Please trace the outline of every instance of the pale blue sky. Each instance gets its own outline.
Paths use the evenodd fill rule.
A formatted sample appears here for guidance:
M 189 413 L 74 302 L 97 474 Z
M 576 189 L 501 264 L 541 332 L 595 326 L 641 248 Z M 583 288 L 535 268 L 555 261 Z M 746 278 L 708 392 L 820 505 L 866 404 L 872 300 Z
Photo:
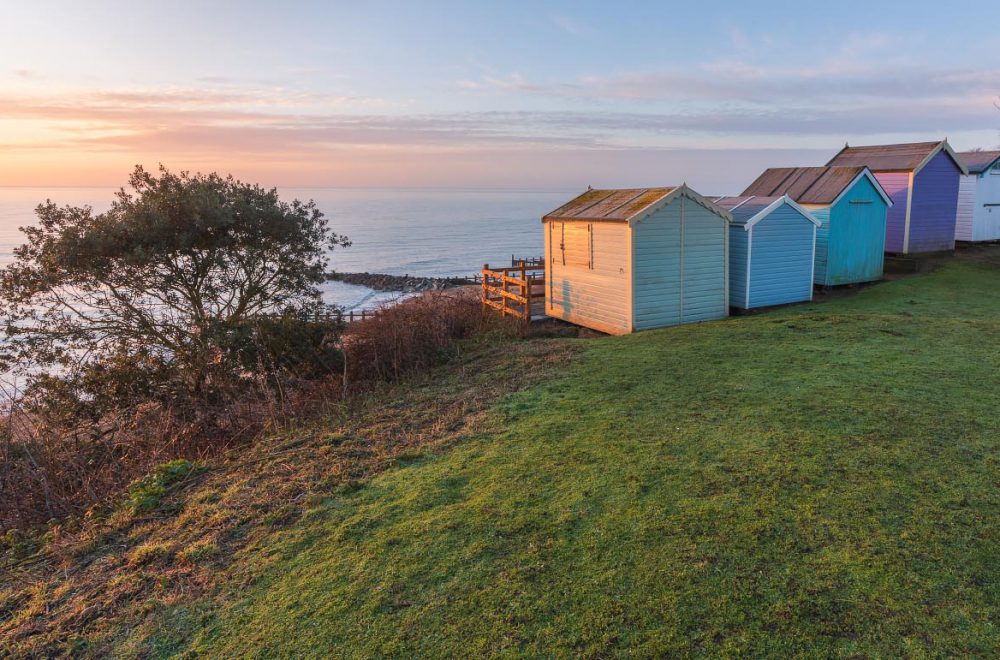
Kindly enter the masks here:
M 92 2 L 9 3 L 0 32 L 0 184 L 103 184 L 120 182 L 132 162 L 163 163 L 175 169 L 220 169 L 273 184 L 477 187 L 558 187 L 666 184 L 684 180 L 715 192 L 736 192 L 764 166 L 821 163 L 847 141 L 855 144 L 949 138 L 956 148 L 993 147 L 1000 141 L 998 7 L 990 3 L 807 3 L 363 2 Z

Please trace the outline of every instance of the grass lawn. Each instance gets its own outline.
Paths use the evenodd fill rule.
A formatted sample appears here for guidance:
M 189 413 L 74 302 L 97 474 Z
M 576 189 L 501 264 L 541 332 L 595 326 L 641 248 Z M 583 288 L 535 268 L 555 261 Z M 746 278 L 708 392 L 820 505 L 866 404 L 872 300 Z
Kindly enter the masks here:
M 148 648 L 154 653 L 191 650 L 222 655 L 319 656 L 323 655 L 620 654 L 911 655 L 1000 654 L 1000 270 L 987 263 L 953 262 L 931 275 L 883 284 L 854 296 L 717 322 L 585 341 L 584 352 L 560 375 L 498 401 L 489 428 L 451 449 L 405 461 L 356 489 L 330 495 L 264 545 L 234 558 L 227 603 L 206 612 L 188 607 L 165 608 Z

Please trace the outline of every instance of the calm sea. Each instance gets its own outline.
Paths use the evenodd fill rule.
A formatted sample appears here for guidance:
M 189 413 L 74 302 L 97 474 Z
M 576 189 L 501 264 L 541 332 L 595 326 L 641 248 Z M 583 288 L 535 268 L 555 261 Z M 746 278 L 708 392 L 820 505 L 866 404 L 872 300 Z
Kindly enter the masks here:
M 423 276 L 457 276 L 477 273 L 484 263 L 507 264 L 512 256 L 541 256 L 543 239 L 540 217 L 573 196 L 571 192 L 398 190 L 378 189 L 285 188 L 280 191 L 284 199 L 313 199 L 329 219 L 332 229 L 351 238 L 352 246 L 331 254 L 331 268 L 345 272 L 371 272 Z M 35 206 L 49 198 L 58 204 L 91 205 L 96 211 L 107 209 L 114 191 L 95 188 L 0 188 L 0 266 L 10 262 L 13 248 L 23 241 L 18 227 L 33 223 Z M 331 282 L 323 290 L 328 300 L 347 309 L 363 309 L 392 298 L 393 294 L 380 294 L 363 287 Z

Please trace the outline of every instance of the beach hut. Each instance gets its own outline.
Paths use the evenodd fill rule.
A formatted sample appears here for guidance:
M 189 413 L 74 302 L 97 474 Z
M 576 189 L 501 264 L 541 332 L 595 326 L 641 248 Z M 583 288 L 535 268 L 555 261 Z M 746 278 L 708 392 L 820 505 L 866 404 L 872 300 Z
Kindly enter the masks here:
M 946 140 L 935 142 L 855 147 L 846 146 L 827 164 L 833 166 L 868 166 L 894 203 L 887 215 L 885 251 L 897 254 L 927 253 L 954 249 L 959 179 L 967 170 Z
M 714 203 L 731 212 L 729 259 L 730 306 L 747 309 L 812 300 L 816 230 L 820 222 L 788 196 L 770 197 L 719 197 Z
M 869 168 L 861 166 L 851 167 L 808 167 L 767 169 L 742 194 L 764 196 L 787 195 L 807 209 L 821 224 L 817 231 L 815 259 L 814 283 L 824 286 L 844 285 L 880 280 L 883 274 L 887 213 L 893 203 Z
M 956 227 L 956 241 L 991 241 L 1000 240 L 1000 151 L 959 152 L 959 158 L 966 166 L 968 173 L 962 176 L 959 186 Z
M 728 315 L 728 227 L 732 215 L 684 185 L 677 187 L 612 190 L 591 189 L 543 217 L 546 267 L 546 314 L 610 334 L 625 334 L 633 331 L 721 318 Z

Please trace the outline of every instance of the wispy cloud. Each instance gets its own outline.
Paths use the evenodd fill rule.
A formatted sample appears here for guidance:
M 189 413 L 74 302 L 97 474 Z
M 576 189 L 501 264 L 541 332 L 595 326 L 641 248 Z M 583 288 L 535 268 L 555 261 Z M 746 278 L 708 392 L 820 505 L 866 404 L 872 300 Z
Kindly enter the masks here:
M 562 31 L 575 36 L 589 36 L 596 32 L 592 27 L 574 18 L 564 15 L 554 15 L 550 17 L 553 24 L 558 27 Z
M 909 100 L 986 98 L 1000 88 L 1000 68 L 967 69 L 887 68 L 869 66 L 862 69 L 837 63 L 816 67 L 768 68 L 751 65 L 738 60 L 719 61 L 706 64 L 696 71 L 669 70 L 627 73 L 608 76 L 586 76 L 570 81 L 542 82 L 529 80 L 518 72 L 504 76 L 485 76 L 480 80 L 464 86 L 468 89 L 491 89 L 547 97 L 597 101 L 690 101 L 763 103 L 777 106 L 788 102 L 819 104 L 832 100 L 885 99 Z

